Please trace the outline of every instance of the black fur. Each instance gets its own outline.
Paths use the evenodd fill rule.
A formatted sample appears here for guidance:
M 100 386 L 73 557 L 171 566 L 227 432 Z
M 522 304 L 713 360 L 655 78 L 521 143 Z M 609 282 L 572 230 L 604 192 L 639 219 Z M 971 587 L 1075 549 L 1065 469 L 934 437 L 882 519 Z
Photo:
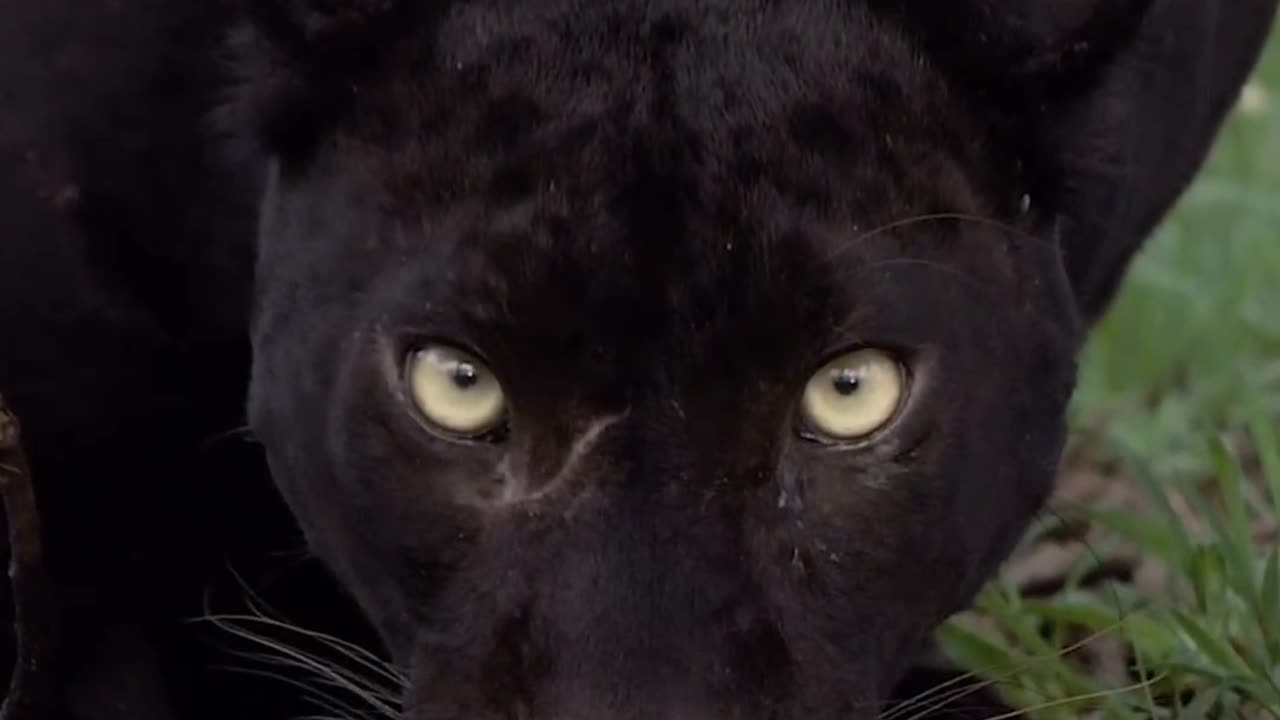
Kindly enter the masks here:
M 9 3 L 0 35 L 0 387 L 24 419 L 70 638 L 60 657 L 69 720 L 278 719 L 301 711 L 299 691 L 281 682 L 209 670 L 232 663 L 225 632 L 182 620 L 231 603 L 242 593 L 227 566 L 297 623 L 384 650 L 408 678 L 406 719 L 871 718 L 908 672 L 936 622 L 964 606 L 1007 554 L 1050 490 L 1079 350 L 1143 239 L 1195 174 L 1266 35 L 1276 0 L 1074 0 L 1033 7 L 1010 0 L 898 3 L 875 0 L 319 0 Z M 911 400 L 892 426 L 861 446 L 824 446 L 797 433 L 796 399 L 808 376 L 833 353 L 865 343 L 894 349 L 911 370 Z M 479 352 L 503 379 L 514 413 L 502 435 L 463 444 L 429 432 L 404 399 L 400 375 L 406 353 L 436 337 Z M 565 471 L 569 448 L 593 425 L 597 440 Z

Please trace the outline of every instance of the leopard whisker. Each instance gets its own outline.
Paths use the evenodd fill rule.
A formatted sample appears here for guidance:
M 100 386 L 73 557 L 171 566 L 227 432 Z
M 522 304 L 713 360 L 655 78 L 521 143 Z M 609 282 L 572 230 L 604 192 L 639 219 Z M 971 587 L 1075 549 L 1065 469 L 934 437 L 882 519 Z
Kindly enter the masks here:
M 324 658 L 319 658 L 278 640 L 237 627 L 234 623 L 222 621 L 215 616 L 209 619 L 216 625 L 236 637 L 256 644 L 270 651 L 278 664 L 290 665 L 314 673 L 318 679 L 326 680 L 357 698 L 384 717 L 398 717 L 396 702 L 389 689 L 370 685 L 371 681 Z
M 978 677 L 978 672 L 968 672 L 923 692 L 918 695 L 903 702 L 884 714 L 882 720 L 893 720 L 927 705 L 921 712 L 906 716 L 906 720 L 918 720 L 954 701 L 993 685 L 1006 684 L 1017 675 L 1034 666 L 1063 657 L 1124 625 L 1125 617 L 1120 620 L 1094 632 L 1082 639 L 1055 652 L 1031 658 L 1026 662 L 993 678 L 958 688 L 956 686 Z
M 217 669 L 248 676 L 265 678 L 299 690 L 302 694 L 302 698 L 328 713 L 332 713 L 335 720 L 377 720 L 377 715 L 370 715 L 368 710 L 360 710 L 330 693 L 322 689 L 285 675 L 265 670 L 239 666 L 217 665 Z M 245 654 L 251 657 L 254 654 Z
M 1147 689 L 1164 679 L 1168 673 L 1163 673 L 1148 679 L 1122 687 L 1077 695 L 1045 702 L 1037 705 L 1009 712 L 989 716 L 984 720 L 1011 720 L 1015 718 L 1023 717 L 1040 711 L 1057 707 L 1068 706 L 1093 700 L 1120 695 L 1138 690 Z

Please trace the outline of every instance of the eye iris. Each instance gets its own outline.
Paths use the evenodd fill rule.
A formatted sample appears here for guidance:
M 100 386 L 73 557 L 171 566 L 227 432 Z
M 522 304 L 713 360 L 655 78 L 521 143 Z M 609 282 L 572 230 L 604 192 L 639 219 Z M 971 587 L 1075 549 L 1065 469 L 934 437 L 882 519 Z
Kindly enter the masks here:
M 801 404 L 806 430 L 830 439 L 845 440 L 866 436 L 884 425 L 895 415 L 905 387 L 902 367 L 888 352 L 869 348 L 851 352 L 830 362 L 812 376 L 802 395 Z
M 408 371 L 409 388 L 417 408 L 432 425 L 451 433 L 466 435 L 475 435 L 495 427 L 503 421 L 506 409 L 505 395 L 502 387 L 495 376 L 484 363 L 462 350 L 445 345 L 431 345 L 413 355 Z

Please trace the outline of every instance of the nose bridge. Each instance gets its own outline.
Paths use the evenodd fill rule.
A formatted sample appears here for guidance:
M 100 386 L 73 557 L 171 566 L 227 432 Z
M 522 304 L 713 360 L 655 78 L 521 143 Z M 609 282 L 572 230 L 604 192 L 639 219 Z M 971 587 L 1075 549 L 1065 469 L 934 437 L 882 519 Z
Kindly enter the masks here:
M 776 471 L 780 446 L 777 422 L 767 415 L 769 409 L 736 404 L 724 396 L 685 397 L 667 400 L 658 420 L 640 426 L 630 456 L 634 463 L 631 474 L 636 482 L 679 484 L 703 501 L 709 492 L 714 494 L 752 490 L 769 481 Z
M 584 562 L 548 568 L 560 601 L 553 607 L 576 608 L 573 613 L 592 622 L 593 632 L 617 633 L 625 646 L 630 628 L 669 627 L 687 622 L 683 632 L 663 641 L 673 643 L 705 632 L 714 615 L 725 610 L 749 583 L 743 515 L 747 504 L 734 484 L 744 478 L 772 477 L 758 460 L 731 460 L 736 454 L 722 442 L 710 442 L 690 429 L 707 421 L 670 399 L 637 405 L 590 421 L 560 452 L 562 458 L 538 493 L 540 512 L 559 518 L 555 532 L 542 535 L 540 542 L 550 542 L 560 554 L 584 558 Z M 651 637 L 644 642 L 654 644 L 661 638 Z
M 559 636 L 554 640 L 564 668 L 576 668 L 575 686 L 601 699 L 617 693 L 632 694 L 634 703 L 643 703 L 646 697 L 674 702 L 682 708 L 705 706 L 713 697 L 712 685 L 705 682 L 724 655 L 722 626 L 745 588 L 730 550 L 733 540 L 721 527 L 705 527 L 699 533 L 690 528 L 691 514 L 673 505 L 669 496 L 624 491 L 616 495 L 589 520 L 580 523 L 570 540 L 575 546 L 589 548 L 589 560 L 559 568 L 543 611 L 555 614 L 553 624 Z
M 668 400 L 664 404 L 633 405 L 624 412 L 592 419 L 559 447 L 559 462 L 547 462 L 545 496 L 532 504 L 512 506 L 500 527 L 510 541 L 489 546 L 494 566 L 513 569 L 523 580 L 513 596 L 523 622 L 518 626 L 517 667 L 539 668 L 528 686 L 534 717 L 615 720 L 655 717 L 706 719 L 745 716 L 739 699 L 746 691 L 781 699 L 789 691 L 788 652 L 779 629 L 772 623 L 768 599 L 759 585 L 744 528 L 745 497 L 724 484 L 723 448 L 706 449 L 706 441 L 689 430 L 704 419 L 695 411 Z
M 589 511 L 576 516 L 557 539 L 576 554 L 576 562 L 554 564 L 539 578 L 534 611 L 548 634 L 542 638 L 558 659 L 545 707 L 557 711 L 585 707 L 599 710 L 598 718 L 682 717 L 693 718 L 755 717 L 739 702 L 746 692 L 780 702 L 791 690 L 789 651 L 758 580 L 735 502 L 704 503 L 682 483 L 657 490 L 630 482 L 593 498 Z M 640 464 L 634 472 L 654 471 Z
M 574 437 L 566 446 L 562 461 L 546 483 L 547 489 L 554 489 L 567 483 L 572 476 L 583 471 L 588 459 L 592 453 L 598 451 L 605 441 L 605 435 L 624 422 L 630 415 L 629 409 L 617 413 L 599 416 L 587 423 L 581 432 Z
M 497 469 L 501 482 L 502 490 L 494 502 L 495 506 L 508 508 L 526 503 L 563 502 L 564 498 L 582 494 L 595 476 L 590 467 L 593 459 L 607 455 L 605 447 L 617 426 L 628 418 L 630 411 L 624 410 L 620 412 L 595 416 L 576 428 L 546 428 L 531 434 L 500 463 Z
M 622 450 L 633 474 L 674 478 L 685 477 L 696 483 L 718 482 L 749 468 L 754 473 L 775 459 L 779 447 L 777 405 L 773 398 L 754 398 L 740 381 L 727 377 L 719 380 L 700 374 L 694 377 L 671 378 L 654 389 L 637 405 L 620 433 L 624 434 Z

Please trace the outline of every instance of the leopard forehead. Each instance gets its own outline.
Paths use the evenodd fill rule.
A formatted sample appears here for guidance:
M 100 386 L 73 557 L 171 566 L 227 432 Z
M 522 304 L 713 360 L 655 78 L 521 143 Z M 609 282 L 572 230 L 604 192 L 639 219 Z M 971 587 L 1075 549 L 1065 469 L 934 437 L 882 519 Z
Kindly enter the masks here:
M 752 213 L 776 213 L 778 204 L 823 221 L 866 224 L 889 220 L 917 208 L 976 204 L 958 168 L 976 166 L 978 129 L 952 100 L 947 86 L 906 38 L 873 21 L 856 4 L 760 3 L 593 3 L 459 4 L 428 41 L 413 43 L 388 65 L 396 71 L 359 90 L 359 109 L 339 131 L 339 140 L 375 167 L 390 205 L 429 216 L 468 202 L 491 210 L 515 206 L 536 196 L 553 210 L 581 215 L 648 180 L 662 192 L 646 191 L 657 211 L 699 203 L 716 221 L 760 222 Z M 829 21 L 815 24 L 813 14 L 831 14 Z
M 872 22 L 853 4 L 760 3 L 746 9 L 718 3 L 462 3 L 423 43 L 410 43 L 378 81 L 360 86 L 355 105 L 335 135 L 339 172 L 398 226 L 385 234 L 365 229 L 355 242 L 418 254 L 447 253 L 456 275 L 470 267 L 493 284 L 532 275 L 565 277 L 575 264 L 605 278 L 670 279 L 669 286 L 692 288 L 722 277 L 734 262 L 738 273 L 764 271 L 792 285 L 835 253 L 843 259 L 875 259 L 875 249 L 844 251 L 840 247 L 890 221 L 941 211 L 986 216 L 1007 194 L 1002 173 L 991 169 L 969 115 L 952 107 L 948 88 L 906 38 Z M 336 190 L 335 202 L 350 202 L 350 187 Z M 780 253 L 797 267 L 779 273 Z M 831 22 L 815 23 L 812 13 L 832 13 Z

